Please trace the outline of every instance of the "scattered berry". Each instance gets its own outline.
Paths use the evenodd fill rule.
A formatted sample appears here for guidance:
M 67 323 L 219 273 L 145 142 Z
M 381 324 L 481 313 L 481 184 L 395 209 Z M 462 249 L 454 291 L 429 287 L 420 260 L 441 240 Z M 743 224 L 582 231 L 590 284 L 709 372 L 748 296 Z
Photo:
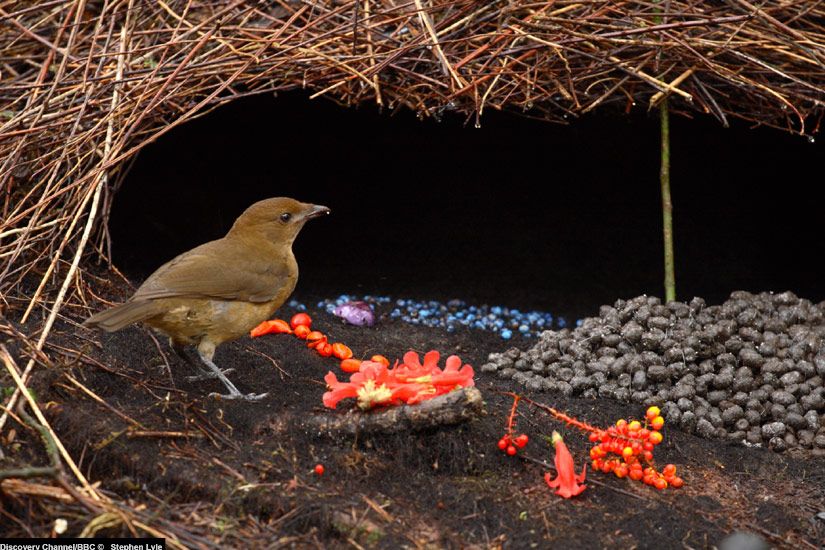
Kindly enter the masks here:
M 321 464 L 317 464 L 314 468 L 314 473 L 318 475 L 319 476 L 323 475 L 323 474 L 325 470 L 324 466 Z

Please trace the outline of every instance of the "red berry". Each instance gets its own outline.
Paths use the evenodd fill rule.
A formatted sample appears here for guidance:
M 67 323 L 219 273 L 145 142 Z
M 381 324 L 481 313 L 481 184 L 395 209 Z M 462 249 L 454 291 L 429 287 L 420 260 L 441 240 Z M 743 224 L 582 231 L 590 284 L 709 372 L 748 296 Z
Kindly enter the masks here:
M 371 361 L 380 363 L 387 367 L 389 367 L 390 362 L 387 358 L 382 355 L 373 355 L 370 359 Z
M 250 331 L 250 336 L 255 337 L 271 333 L 279 334 L 286 333 L 291 333 L 292 331 L 287 323 L 280 319 L 273 319 L 275 320 L 264 321 Z
M 641 470 L 631 468 L 630 472 L 629 473 L 629 477 L 634 480 L 637 481 L 641 480 L 643 476 L 643 474 Z
M 529 440 L 529 438 L 526 434 L 522 434 L 515 438 L 514 443 L 518 448 L 524 448 L 527 444 Z
M 503 438 L 498 441 L 498 447 L 500 450 L 504 450 L 508 447 L 508 443 L 506 439 L 504 438 Z
M 353 352 L 349 347 L 342 343 L 338 342 L 332 344 L 332 354 L 337 358 L 343 360 L 349 359 L 353 356 Z
M 304 313 L 298 313 L 291 318 L 290 322 L 290 326 L 294 329 L 301 325 L 305 326 L 310 327 L 312 323 L 312 319 L 308 314 Z
M 509 445 L 506 449 L 506 453 L 510 456 L 512 456 L 516 454 L 517 453 L 517 449 L 513 445 Z
M 668 464 L 663 468 L 662 473 L 665 477 L 672 477 L 675 475 L 676 471 L 676 466 L 673 464 Z
M 660 477 L 656 477 L 653 483 L 656 489 L 658 490 L 662 490 L 666 488 L 668 484 L 667 484 L 666 480 Z
M 320 344 L 315 347 L 317 353 L 323 357 L 330 357 L 333 353 L 333 346 L 327 342 L 323 342 L 325 343 Z
M 293 330 L 293 334 L 297 337 L 301 339 L 306 339 L 311 330 L 308 326 L 304 325 L 299 325 Z
M 678 488 L 682 487 L 684 483 L 683 479 L 677 476 L 675 476 L 670 483 L 673 488 Z
M 348 373 L 354 373 L 360 371 L 361 361 L 357 359 L 350 358 L 341 361 L 340 366 L 341 370 Z
M 316 347 L 319 343 L 327 341 L 327 337 L 319 331 L 312 331 L 308 333 L 306 338 L 307 342 L 307 346 L 311 348 Z
M 325 470 L 324 466 L 321 464 L 317 464 L 314 469 L 315 474 L 319 476 L 323 475 L 323 474 Z

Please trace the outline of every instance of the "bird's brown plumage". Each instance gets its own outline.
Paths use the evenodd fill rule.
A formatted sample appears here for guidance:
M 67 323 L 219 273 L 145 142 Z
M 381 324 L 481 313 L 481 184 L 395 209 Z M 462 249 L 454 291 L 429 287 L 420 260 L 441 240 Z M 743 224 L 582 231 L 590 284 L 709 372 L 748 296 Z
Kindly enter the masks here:
M 184 345 L 196 346 L 201 359 L 209 369 L 202 376 L 219 378 L 231 392 L 225 398 L 259 399 L 254 395 L 242 396 L 212 361 L 215 348 L 222 343 L 243 336 L 262 321 L 270 317 L 288 299 L 298 280 L 298 268 L 291 246 L 307 219 L 330 213 L 326 207 L 303 203 L 287 198 L 272 198 L 253 204 L 236 221 L 225 237 L 206 243 L 180 255 L 163 265 L 150 276 L 127 302 L 91 316 L 83 325 L 112 332 L 137 322 L 142 322 L 168 336 L 173 347 L 179 354 Z

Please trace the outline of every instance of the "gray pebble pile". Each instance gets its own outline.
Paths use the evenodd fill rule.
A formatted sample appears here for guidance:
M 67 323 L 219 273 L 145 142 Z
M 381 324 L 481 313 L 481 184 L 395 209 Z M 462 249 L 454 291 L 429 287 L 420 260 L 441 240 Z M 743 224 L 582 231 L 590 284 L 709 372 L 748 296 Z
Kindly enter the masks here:
M 707 306 L 702 298 L 694 298 L 690 303 L 672 302 L 664 304 L 656 297 L 641 296 L 600 308 L 599 316 L 585 319 L 577 328 L 543 332 L 537 344 L 525 352 L 514 347 L 503 353 L 492 353 L 481 371 L 514 380 L 535 391 L 555 391 L 570 396 L 611 398 L 623 402 L 660 406 L 667 423 L 707 438 L 725 438 L 753 445 L 765 445 L 779 452 L 797 446 L 825 454 L 825 302 L 816 305 L 789 292 L 753 294 L 739 290 L 721 305 Z

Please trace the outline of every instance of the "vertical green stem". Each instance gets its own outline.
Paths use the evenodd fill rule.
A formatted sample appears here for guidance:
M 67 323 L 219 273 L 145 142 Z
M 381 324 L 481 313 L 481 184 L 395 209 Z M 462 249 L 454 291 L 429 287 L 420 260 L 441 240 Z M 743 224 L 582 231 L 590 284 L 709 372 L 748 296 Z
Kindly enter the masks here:
M 662 202 L 664 249 L 665 279 L 665 301 L 672 301 L 676 299 L 672 217 L 672 204 L 670 186 L 670 140 L 669 117 L 668 98 L 664 98 L 659 106 L 660 114 L 661 142 L 660 179 Z

